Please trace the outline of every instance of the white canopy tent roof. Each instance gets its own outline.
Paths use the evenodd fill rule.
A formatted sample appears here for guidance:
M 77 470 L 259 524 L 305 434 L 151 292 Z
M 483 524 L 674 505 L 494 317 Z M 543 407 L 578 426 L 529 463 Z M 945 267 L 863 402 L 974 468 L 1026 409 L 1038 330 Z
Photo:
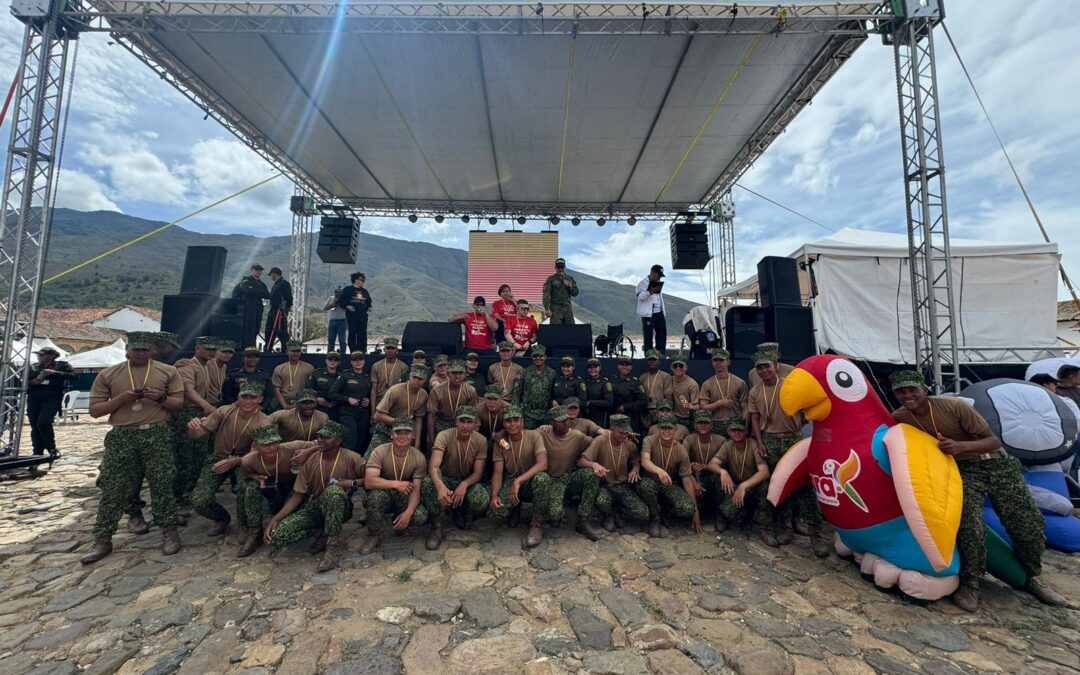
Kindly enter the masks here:
M 46 347 L 54 348 L 60 354 L 60 359 L 65 359 L 69 353 L 59 347 L 50 338 L 33 338 L 31 353 Z M 12 362 L 18 365 L 23 365 L 24 359 L 20 356 L 25 348 L 25 341 L 16 341 L 13 351 L 13 355 Z
M 82 369 L 100 369 L 121 363 L 126 359 L 126 343 L 121 339 L 117 339 L 113 344 L 69 356 L 67 361 L 73 368 Z

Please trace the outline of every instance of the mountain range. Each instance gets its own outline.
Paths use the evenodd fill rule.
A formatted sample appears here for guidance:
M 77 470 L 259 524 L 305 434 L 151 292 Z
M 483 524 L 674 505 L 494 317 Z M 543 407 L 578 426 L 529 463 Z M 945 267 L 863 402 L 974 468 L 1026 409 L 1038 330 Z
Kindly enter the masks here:
M 43 286 L 40 304 L 45 307 L 105 307 L 131 305 L 160 308 L 162 295 L 178 293 L 187 246 L 224 246 L 228 252 L 222 292 L 227 295 L 254 262 L 288 271 L 290 237 L 200 233 L 173 226 Z M 335 285 L 347 285 L 349 272 L 364 270 L 375 305 L 369 328 L 370 334 L 400 334 L 406 321 L 444 321 L 450 314 L 467 310 L 471 299 L 466 298 L 467 252 L 422 242 L 387 237 L 361 232 L 356 265 L 324 264 L 313 255 L 309 276 L 307 303 L 313 332 L 326 322 L 321 308 Z M 58 208 L 53 213 L 45 279 L 165 224 L 110 211 L 83 212 Z M 578 282 L 580 293 L 574 302 L 577 319 L 593 324 L 595 333 L 604 332 L 609 324 L 624 324 L 627 333 L 640 334 L 640 321 L 636 318 L 633 287 L 569 270 Z M 671 296 L 665 296 L 670 334 L 682 334 L 678 323 L 695 303 Z

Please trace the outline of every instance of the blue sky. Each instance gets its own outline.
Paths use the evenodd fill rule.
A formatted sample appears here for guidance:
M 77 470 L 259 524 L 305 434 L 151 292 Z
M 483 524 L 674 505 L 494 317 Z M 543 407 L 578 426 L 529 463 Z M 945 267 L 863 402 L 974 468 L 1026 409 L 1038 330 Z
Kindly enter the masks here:
M 118 46 L 109 46 L 107 35 L 93 34 L 82 37 L 57 204 L 82 210 L 111 209 L 150 219 L 171 220 L 272 174 L 269 166 Z M 1080 171 L 1080 136 L 1073 127 L 1080 114 L 1080 52 L 1075 45 L 1080 19 L 1049 0 L 1021 3 L 985 0 L 972 12 L 968 3 L 950 3 L 947 23 L 1053 240 L 1060 246 L 1067 270 L 1080 253 L 1080 239 L 1075 235 L 1080 209 L 1075 183 Z M 903 192 L 892 50 L 872 37 L 740 182 L 835 229 L 847 227 L 904 232 Z M 1037 241 L 1041 237 L 940 28 L 937 46 L 952 235 L 1000 241 Z M 573 268 L 620 282 L 636 283 L 654 262 L 669 266 L 667 225 L 654 223 L 569 226 L 560 224 L 561 249 Z M 740 278 L 752 273 L 760 256 L 788 254 L 804 242 L 828 235 L 827 231 L 736 188 L 736 253 Z M 199 231 L 286 235 L 291 227 L 287 204 L 292 187 L 284 177 L 183 225 Z M 419 222 L 364 220 L 365 231 L 465 248 L 467 229 L 459 222 Z M 0 18 L 0 72 L 5 90 L 16 68 L 22 25 L 5 12 Z M 696 300 L 705 299 L 703 276 L 695 272 L 672 272 L 666 290 Z

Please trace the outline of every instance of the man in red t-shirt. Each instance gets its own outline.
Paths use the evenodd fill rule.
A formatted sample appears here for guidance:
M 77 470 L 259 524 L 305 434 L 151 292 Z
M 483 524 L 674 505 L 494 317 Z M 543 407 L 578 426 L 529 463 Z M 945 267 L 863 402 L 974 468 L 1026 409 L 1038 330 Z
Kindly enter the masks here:
M 464 348 L 465 352 L 475 352 L 479 354 L 493 355 L 493 335 L 498 326 L 497 322 L 487 311 L 485 297 L 478 296 L 474 299 L 472 312 L 460 313 L 449 318 L 448 322 L 464 324 L 465 331 Z
M 519 299 L 517 303 L 517 315 L 505 322 L 505 338 L 514 343 L 517 356 L 523 356 L 536 340 L 538 329 L 536 321 L 528 315 L 530 306 L 527 300 Z

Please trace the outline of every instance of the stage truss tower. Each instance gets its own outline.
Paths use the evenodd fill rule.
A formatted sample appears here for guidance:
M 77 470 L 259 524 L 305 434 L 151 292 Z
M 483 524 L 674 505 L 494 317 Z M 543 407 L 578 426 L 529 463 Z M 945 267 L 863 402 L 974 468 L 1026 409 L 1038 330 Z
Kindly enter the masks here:
M 730 190 L 723 194 L 717 204 L 713 205 L 713 219 L 717 234 L 716 241 L 713 249 L 716 253 L 711 262 L 713 269 L 710 277 L 715 277 L 714 286 L 711 290 L 716 293 L 721 289 L 732 287 L 737 282 L 735 265 L 734 230 L 735 207 Z M 719 308 L 720 300 L 718 294 L 712 300 Z
M 292 310 L 291 333 L 294 339 L 305 340 L 306 297 L 311 259 L 311 240 L 313 216 L 315 215 L 314 199 L 302 185 L 297 183 L 294 189 L 294 195 L 291 201 L 290 209 L 293 215 L 290 254 L 290 272 L 289 279 L 292 285 L 294 301 Z

